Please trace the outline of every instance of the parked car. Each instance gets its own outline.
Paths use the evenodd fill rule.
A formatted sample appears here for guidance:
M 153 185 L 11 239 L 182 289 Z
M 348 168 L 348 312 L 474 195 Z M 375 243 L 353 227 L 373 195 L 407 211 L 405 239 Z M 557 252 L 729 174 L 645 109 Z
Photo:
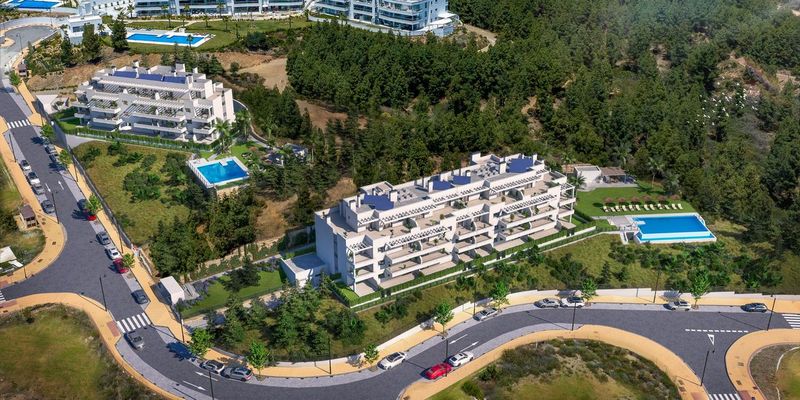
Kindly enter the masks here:
M 24 172 L 29 172 L 32 170 L 31 167 L 30 163 L 27 160 L 23 159 L 19 162 L 20 166 Z
M 37 174 L 35 172 L 31 171 L 32 172 L 28 172 L 27 177 L 28 180 L 31 185 L 35 184 L 39 184 L 41 183 L 39 178 Z
M 88 205 L 88 200 L 86 199 L 80 199 L 77 204 L 81 212 L 86 218 L 87 220 L 92 221 L 96 220 L 96 216 L 90 212 Z
M 132 296 L 133 296 L 137 304 L 144 304 L 149 303 L 149 299 L 144 291 L 140 289 L 139 289 L 132 292 Z
M 58 151 L 57 151 L 56 147 L 51 144 L 47 144 L 45 147 L 46 152 L 51 155 L 53 155 L 57 154 Z
M 435 380 L 442 376 L 443 376 L 452 371 L 452 366 L 447 363 L 441 363 L 431 367 L 424 371 L 424 375 L 427 379 L 431 380 Z
M 55 207 L 53 203 L 49 200 L 45 200 L 41 202 L 42 209 L 43 207 L 44 212 L 50 214 L 55 213 Z
M 36 195 L 44 195 L 45 191 L 44 187 L 41 184 L 37 183 L 32 185 L 31 186 L 33 190 Z
M 223 369 L 221 375 L 227 378 L 233 379 L 237 379 L 242 381 L 246 381 L 252 378 L 252 372 L 250 369 L 243 367 L 228 367 Z
M 207 360 L 200 364 L 200 367 L 206 370 L 219 374 L 225 369 L 225 365 L 222 363 L 218 361 L 214 360 Z
M 96 234 L 97 239 L 99 243 L 105 246 L 106 245 L 111 244 L 111 240 L 106 231 L 101 231 Z
M 691 308 L 691 306 L 687 301 L 683 300 L 678 300 L 668 303 L 667 307 L 671 310 L 680 310 L 689 311 Z
M 469 352 L 461 352 L 450 357 L 447 361 L 452 367 L 456 368 L 464 365 L 474 359 L 473 353 Z
M 389 355 L 379 362 L 378 366 L 384 370 L 388 370 L 397 366 L 401 364 L 407 357 L 407 353 L 403 352 L 396 352 Z
M 51 162 L 57 166 L 60 165 L 60 162 L 56 154 L 49 154 L 49 158 Z
M 561 307 L 576 308 L 581 308 L 585 306 L 585 302 L 584 301 L 581 297 L 577 296 L 568 296 L 570 297 L 563 298 L 561 301 Z
M 553 298 L 546 298 L 535 302 L 534 305 L 539 308 L 558 308 L 560 305 L 558 300 Z
M 747 312 L 766 312 L 769 310 L 765 303 L 750 303 L 742 306 L 742 309 Z
M 111 245 L 105 246 L 105 251 L 108 257 L 113 260 L 120 258 L 121 258 L 121 255 L 114 245 L 113 244 Z
M 118 258 L 112 258 L 113 260 L 113 264 L 116 271 L 121 274 L 129 273 L 129 269 L 125 266 L 121 257 Z
M 499 314 L 499 310 L 493 307 L 489 307 L 475 314 L 474 317 L 477 321 L 482 321 L 490 318 L 495 316 Z
M 141 350 L 144 346 L 144 340 L 142 336 L 135 330 L 125 333 L 126 338 L 130 344 L 134 349 Z

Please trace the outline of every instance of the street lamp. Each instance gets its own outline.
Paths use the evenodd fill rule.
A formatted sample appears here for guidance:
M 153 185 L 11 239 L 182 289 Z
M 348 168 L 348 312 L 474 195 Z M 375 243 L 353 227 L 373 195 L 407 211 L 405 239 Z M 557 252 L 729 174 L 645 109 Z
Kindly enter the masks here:
M 103 301 L 104 309 L 106 311 L 108 311 L 107 308 L 106 298 L 104 293 L 103 278 L 106 275 L 104 274 L 99 277 L 100 284 L 102 297 Z
M 208 373 L 211 396 L 211 399 L 214 400 L 214 398 L 213 379 L 211 375 L 211 371 L 207 371 Z
M 706 370 L 708 359 L 711 352 L 711 350 L 707 350 L 707 352 L 705 358 L 704 364 L 701 376 L 700 386 L 703 386 L 704 378 L 704 377 Z
M 765 330 L 769 331 L 771 325 L 771 321 L 775 311 L 775 307 L 777 298 L 776 298 L 773 293 L 773 302 L 771 310 L 770 308 L 770 313 L 768 321 L 767 329 Z
M 331 342 L 332 340 L 330 335 L 328 335 L 328 351 L 329 371 L 329 375 L 332 375 L 332 357 Z
M 577 306 L 573 305 L 573 313 L 572 318 L 571 331 L 574 331 L 575 320 L 576 316 Z
M 653 297 L 653 304 L 655 304 L 656 300 L 659 283 L 660 280 L 661 268 L 658 268 L 657 273 L 657 277 L 654 294 Z

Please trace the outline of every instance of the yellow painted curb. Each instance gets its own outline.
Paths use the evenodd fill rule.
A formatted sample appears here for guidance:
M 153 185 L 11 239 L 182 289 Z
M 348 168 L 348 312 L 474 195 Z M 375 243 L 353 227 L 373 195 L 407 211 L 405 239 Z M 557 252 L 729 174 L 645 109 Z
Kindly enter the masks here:
M 501 357 L 505 350 L 511 349 L 527 344 L 555 339 L 580 339 L 595 340 L 603 342 L 632 351 L 651 361 L 664 371 L 677 386 L 681 399 L 688 400 L 708 400 L 707 392 L 698 384 L 700 380 L 682 359 L 663 346 L 647 338 L 625 331 L 609 327 L 590 325 L 585 325 L 573 332 L 558 330 L 552 330 L 532 333 L 510 341 L 497 348 L 490 351 L 464 366 L 453 371 L 448 376 L 432 382 L 426 381 L 418 381 L 409 386 L 399 398 L 411 400 L 426 399 L 451 386 L 460 380 L 468 377 Z
M 104 310 L 102 305 L 92 299 L 72 293 L 48 293 L 27 296 L 0 304 L 0 313 L 14 312 L 32 306 L 48 304 L 60 304 L 80 310 L 86 313 L 95 326 L 102 340 L 109 352 L 120 366 L 134 379 L 138 381 L 152 391 L 168 399 L 179 399 L 181 398 L 163 389 L 145 378 L 124 360 L 115 347 L 116 342 L 120 340 L 121 336 L 114 321 L 108 312 Z
M 756 384 L 750 372 L 750 363 L 754 355 L 766 347 L 788 344 L 800 344 L 800 330 L 786 329 L 772 329 L 768 331 L 760 331 L 747 334 L 733 343 L 726 354 L 726 364 L 728 375 L 742 398 L 746 399 L 767 400 Z

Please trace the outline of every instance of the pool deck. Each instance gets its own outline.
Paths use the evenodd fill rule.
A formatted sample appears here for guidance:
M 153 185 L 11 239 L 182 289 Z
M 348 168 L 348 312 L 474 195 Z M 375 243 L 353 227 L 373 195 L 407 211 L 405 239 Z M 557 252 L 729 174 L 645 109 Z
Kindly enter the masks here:
M 234 183 L 242 183 L 250 177 L 249 169 L 237 158 L 232 156 L 221 159 L 209 160 L 204 158 L 200 158 L 189 160 L 188 159 L 187 164 L 195 175 L 202 183 L 206 189 L 219 188 Z M 246 175 L 242 177 L 238 177 L 217 182 L 210 182 L 206 176 L 200 171 L 200 168 L 206 166 L 221 163 L 224 162 L 234 162 L 244 171 Z
M 213 38 L 213 35 L 196 33 L 182 32 L 175 30 L 168 31 L 164 30 L 135 29 L 128 31 L 127 38 L 130 43 L 148 44 L 157 45 L 172 46 L 176 44 L 179 46 L 196 48 L 204 44 Z M 170 38 L 175 37 L 186 37 L 191 36 L 194 38 L 200 38 L 200 40 L 193 44 L 176 42 L 169 41 L 167 42 L 148 40 L 131 39 L 132 36 L 137 34 L 142 35 L 147 35 Z
M 684 212 L 682 213 L 656 214 L 638 214 L 619 216 L 608 219 L 611 224 L 617 226 L 624 232 L 635 232 L 634 237 L 637 243 L 667 244 L 680 243 L 693 243 L 716 242 L 717 238 L 707 227 L 703 218 L 697 212 Z M 635 218 L 645 218 L 647 219 L 654 218 L 685 217 L 694 216 L 698 219 L 705 229 L 704 235 L 699 235 L 700 231 L 684 232 L 687 236 L 681 236 L 681 232 L 663 233 L 648 234 L 655 237 L 647 238 L 640 238 L 642 233 L 638 227 Z

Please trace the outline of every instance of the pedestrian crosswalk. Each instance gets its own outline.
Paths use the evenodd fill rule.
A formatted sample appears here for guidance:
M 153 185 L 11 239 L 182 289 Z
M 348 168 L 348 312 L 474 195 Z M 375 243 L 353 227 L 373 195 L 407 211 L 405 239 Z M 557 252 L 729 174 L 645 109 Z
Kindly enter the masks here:
M 116 323 L 119 328 L 121 332 L 126 333 L 152 324 L 145 313 L 141 313 L 133 316 L 121 319 L 116 321 Z
M 0 303 L 5 302 L 6 300 L 1 290 L 0 292 Z
M 800 329 L 800 314 L 782 314 L 784 318 L 791 327 L 793 329 Z
M 711 400 L 741 400 L 741 397 L 736 393 L 726 393 L 724 394 L 711 394 L 709 395 Z
M 8 122 L 8 125 L 10 129 L 12 129 L 31 125 L 29 120 L 28 119 L 25 119 L 21 120 Z

